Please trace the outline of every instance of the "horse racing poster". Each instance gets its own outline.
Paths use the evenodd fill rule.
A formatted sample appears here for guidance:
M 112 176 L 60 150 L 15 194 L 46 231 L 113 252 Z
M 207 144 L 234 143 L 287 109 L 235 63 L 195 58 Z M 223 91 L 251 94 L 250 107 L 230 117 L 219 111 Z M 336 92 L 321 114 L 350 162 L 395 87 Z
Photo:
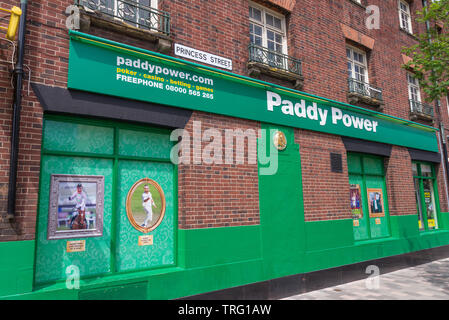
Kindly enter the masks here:
M 103 224 L 104 182 L 104 176 L 64 175 L 51 175 L 50 200 L 48 226 L 48 240 L 57 239 L 78 238 L 102 236 Z

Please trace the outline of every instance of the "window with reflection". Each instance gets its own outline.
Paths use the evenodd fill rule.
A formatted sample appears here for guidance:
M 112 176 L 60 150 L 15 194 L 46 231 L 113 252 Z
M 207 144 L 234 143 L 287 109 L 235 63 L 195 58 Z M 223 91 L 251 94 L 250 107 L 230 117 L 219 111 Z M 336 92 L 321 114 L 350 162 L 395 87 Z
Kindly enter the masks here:
M 432 230 L 436 230 L 439 228 L 438 223 L 439 203 L 438 198 L 436 176 L 434 165 L 428 163 L 418 162 L 414 162 L 412 165 L 415 193 L 418 217 L 418 226 L 421 231 Z

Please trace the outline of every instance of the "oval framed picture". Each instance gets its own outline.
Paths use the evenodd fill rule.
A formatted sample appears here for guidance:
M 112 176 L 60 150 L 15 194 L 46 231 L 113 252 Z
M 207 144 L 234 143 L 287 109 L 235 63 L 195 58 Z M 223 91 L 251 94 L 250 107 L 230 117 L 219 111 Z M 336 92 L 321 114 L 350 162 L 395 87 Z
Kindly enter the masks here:
M 128 193 L 126 201 L 126 210 L 128 219 L 134 228 L 141 232 L 146 233 L 153 231 L 158 227 L 164 218 L 166 205 L 164 192 L 160 185 L 154 180 L 148 178 L 144 178 L 137 181 L 131 188 Z
M 286 149 L 287 145 L 287 139 L 285 135 L 282 131 L 276 131 L 276 132 L 273 137 L 273 143 L 276 148 L 280 151 L 282 151 Z

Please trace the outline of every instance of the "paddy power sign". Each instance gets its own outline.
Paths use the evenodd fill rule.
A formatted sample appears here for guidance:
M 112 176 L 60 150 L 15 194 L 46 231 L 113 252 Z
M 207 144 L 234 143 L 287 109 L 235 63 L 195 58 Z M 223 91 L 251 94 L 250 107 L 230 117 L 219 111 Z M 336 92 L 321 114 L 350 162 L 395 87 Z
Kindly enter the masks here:
M 307 94 L 283 87 L 167 56 L 74 31 L 70 31 L 70 49 L 68 83 L 69 88 L 189 109 L 196 110 L 281 125 L 374 141 L 437 152 L 438 148 L 435 133 L 435 129 L 409 121 Z

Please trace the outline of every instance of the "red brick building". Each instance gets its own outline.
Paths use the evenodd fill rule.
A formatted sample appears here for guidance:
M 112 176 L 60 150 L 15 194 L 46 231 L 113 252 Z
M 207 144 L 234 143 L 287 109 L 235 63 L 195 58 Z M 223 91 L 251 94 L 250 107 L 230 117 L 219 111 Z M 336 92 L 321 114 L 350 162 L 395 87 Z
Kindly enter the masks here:
M 145 298 L 177 298 L 392 256 L 449 245 L 448 189 L 447 170 L 440 130 L 449 126 L 448 101 L 443 98 L 438 106 L 424 103 L 424 96 L 411 71 L 401 67 L 408 59 L 400 50 L 417 42 L 416 34 L 426 31 L 424 25 L 416 23 L 416 11 L 423 8 L 422 0 L 218 1 L 151 0 L 132 2 L 116 0 L 75 1 L 61 1 L 29 0 L 25 11 L 24 60 L 16 187 L 10 186 L 14 91 L 14 70 L 20 42 L 0 41 L 0 251 L 6 262 L 0 266 L 11 278 L 0 278 L 0 296 L 64 295 L 68 298 L 90 299 L 113 288 L 126 271 L 132 271 L 133 280 L 124 281 L 134 296 Z M 213 139 L 195 140 L 194 124 L 201 121 L 202 132 L 212 128 L 224 134 L 226 129 L 254 131 L 261 142 L 260 128 L 282 131 L 288 144 L 279 150 L 279 168 L 274 175 L 260 175 L 261 163 L 195 163 L 193 152 L 191 164 L 169 165 L 169 135 L 174 128 L 185 128 L 192 137 L 190 146 L 200 143 L 203 151 Z M 211 87 L 196 89 L 203 95 L 213 91 L 214 101 L 196 104 L 175 96 L 124 88 L 122 93 L 114 91 L 106 78 L 106 61 L 86 44 L 125 56 L 182 66 L 214 81 Z M 68 190 L 78 183 L 73 176 L 103 176 L 106 180 L 91 202 L 97 220 L 92 220 L 100 235 L 83 236 L 61 228 L 69 223 L 64 213 L 70 202 L 61 200 L 65 191 L 49 191 L 54 175 L 71 175 Z M 130 191 L 141 167 L 141 178 L 149 178 L 164 190 L 160 199 L 163 208 L 153 228 L 128 229 L 132 198 Z M 291 116 L 300 113 L 292 105 L 315 101 L 328 118 L 321 118 L 325 125 L 306 124 L 305 120 L 284 121 L 275 112 L 287 103 L 273 97 L 274 114 L 261 115 L 266 103 L 254 113 L 240 101 L 251 101 L 254 87 L 292 98 Z M 81 274 L 81 288 L 75 291 L 65 287 L 66 269 L 77 264 Z M 224 61 L 232 61 L 232 68 L 201 62 L 201 52 L 217 56 Z M 115 74 L 142 70 L 117 59 Z M 73 241 L 83 241 L 84 250 L 73 253 L 68 249 Z M 256 145 L 245 145 L 245 159 L 257 153 Z M 364 130 L 357 130 L 355 117 L 366 117 Z M 353 115 L 351 124 L 350 117 L 338 119 L 337 107 Z M 21 5 L 13 1 L 0 1 L 1 9 Z M 191 48 L 183 57 L 175 49 L 175 44 Z M 70 236 L 51 238 L 51 223 L 57 224 L 55 234 Z M 379 21 L 379 28 L 367 28 L 367 21 Z M 52 196 L 59 199 L 57 212 L 52 210 Z M 8 193 L 17 197 L 8 211 Z M 120 75 L 114 83 L 133 81 Z M 67 20 L 75 31 L 69 35 Z M 149 261 L 136 262 L 140 255 Z M 140 282 L 142 286 L 132 287 L 131 282 Z M 177 283 L 184 275 L 192 278 Z M 288 106 L 281 113 L 288 118 Z M 379 131 L 372 127 L 379 120 Z M 88 83 L 98 84 L 98 91 Z

